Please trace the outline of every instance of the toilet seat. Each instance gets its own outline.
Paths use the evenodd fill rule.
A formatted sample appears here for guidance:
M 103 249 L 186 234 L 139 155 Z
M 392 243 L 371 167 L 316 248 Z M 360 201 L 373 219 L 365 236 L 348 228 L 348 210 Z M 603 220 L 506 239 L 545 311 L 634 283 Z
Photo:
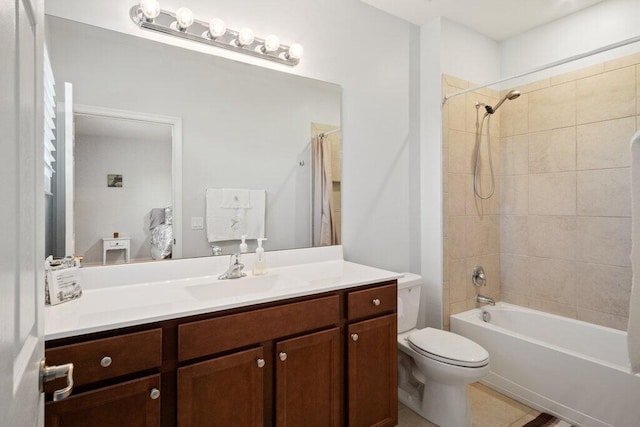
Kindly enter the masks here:
M 474 368 L 486 366 L 489 362 L 489 354 L 483 347 L 465 337 L 449 332 L 428 327 L 414 332 L 409 335 L 407 341 L 409 345 L 413 350 L 426 357 L 448 364 L 456 366 Z

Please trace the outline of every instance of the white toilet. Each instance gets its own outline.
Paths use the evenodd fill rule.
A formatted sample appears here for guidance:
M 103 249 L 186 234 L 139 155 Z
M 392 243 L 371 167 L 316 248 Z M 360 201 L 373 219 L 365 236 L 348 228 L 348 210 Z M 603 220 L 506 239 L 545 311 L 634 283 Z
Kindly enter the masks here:
M 471 427 L 471 416 L 467 396 L 467 384 L 477 381 L 489 373 L 489 354 L 483 347 L 465 337 L 449 332 L 432 328 L 416 329 L 420 300 L 421 276 L 406 272 L 398 281 L 398 380 L 399 400 L 418 414 L 441 427 Z

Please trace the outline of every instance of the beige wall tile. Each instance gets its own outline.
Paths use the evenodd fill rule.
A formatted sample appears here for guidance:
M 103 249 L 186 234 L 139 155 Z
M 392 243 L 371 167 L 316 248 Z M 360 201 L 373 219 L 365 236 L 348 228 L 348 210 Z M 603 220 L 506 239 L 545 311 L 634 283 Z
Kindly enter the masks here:
M 530 298 L 529 303 L 529 307 L 533 309 L 542 311 L 566 317 L 572 318 L 576 318 L 577 314 L 577 310 L 575 305 L 560 304 L 554 301 L 543 299 Z
M 524 255 L 528 255 L 528 216 L 520 216 L 504 215 L 501 217 L 500 230 L 500 249 L 501 253 Z
M 631 138 L 636 130 L 636 125 L 634 117 L 626 117 L 628 118 L 617 119 L 577 126 L 577 170 L 622 167 L 630 166 L 630 154 L 629 145 Z
M 579 263 L 576 272 L 576 280 L 578 292 L 577 299 L 577 306 L 581 308 L 628 317 L 629 313 L 629 303 L 632 281 L 632 270 L 628 267 L 619 267 L 596 264 Z
M 500 172 L 504 175 L 520 175 L 529 173 L 529 139 L 527 134 L 508 137 L 504 137 L 500 139 Z
M 636 115 L 636 79 L 634 67 L 627 67 L 583 79 L 577 82 L 577 122 L 581 124 Z
M 467 217 L 466 230 L 467 247 L 468 251 L 466 255 L 470 257 L 499 253 L 499 235 L 500 219 L 499 215 L 486 215 L 481 217 Z
M 521 294 L 516 293 L 506 292 L 503 290 L 501 294 L 501 301 L 516 305 L 523 307 L 528 307 L 529 303 L 529 297 Z
M 525 93 L 518 98 L 509 102 L 501 107 L 499 111 L 501 116 L 500 121 L 500 136 L 502 137 L 528 133 L 528 117 L 529 111 L 528 100 L 530 95 Z
M 573 171 L 576 167 L 576 127 L 563 128 L 533 133 L 529 135 L 529 171 L 533 174 L 564 171 Z
M 456 130 L 451 130 L 449 136 L 449 156 L 448 171 L 451 173 L 473 173 L 474 159 L 474 148 L 475 142 L 473 134 Z
M 547 78 L 539 80 L 520 86 L 511 88 L 500 91 L 503 97 L 509 90 L 514 89 L 519 91 L 523 94 L 550 87 L 551 83 L 551 78 Z
M 638 64 L 640 64 L 640 53 L 634 53 L 636 54 L 628 55 L 623 57 L 608 61 L 604 63 L 604 70 L 608 71 L 626 67 Z
M 576 290 L 576 262 L 554 259 L 531 257 L 529 263 L 529 277 L 528 282 L 531 289 L 531 297 L 540 300 L 550 300 L 562 304 L 571 305 L 575 305 L 577 295 Z
M 468 89 L 469 87 L 469 82 L 463 79 L 452 76 L 444 73 L 443 77 L 443 81 L 450 86 L 452 86 L 459 90 Z
M 451 261 L 450 264 L 449 296 L 450 303 L 462 301 L 466 301 L 467 297 L 467 287 L 471 285 L 470 275 L 467 275 L 466 264 L 466 259 Z
M 448 240 L 449 245 L 448 252 L 450 259 L 464 259 L 468 252 L 466 226 L 467 219 L 463 216 L 457 217 L 449 217 Z
M 501 254 L 500 258 L 501 274 L 501 290 L 505 293 L 518 294 L 524 296 L 530 296 L 531 290 L 528 284 L 529 257 L 525 256 L 512 255 L 508 254 Z
M 576 215 L 576 172 L 557 172 L 559 173 L 537 174 L 533 174 L 529 176 L 529 214 L 538 215 Z
M 551 85 L 556 85 L 573 81 L 580 79 L 598 74 L 604 72 L 604 65 L 602 63 L 591 66 L 577 70 L 565 73 L 555 76 L 551 77 Z
M 576 255 L 577 229 L 577 222 L 575 217 L 571 216 L 529 216 L 528 221 L 528 240 L 529 244 L 528 251 L 529 255 L 533 256 L 569 260 L 574 260 Z
M 467 203 L 467 215 L 477 216 L 490 215 L 495 215 L 500 214 L 500 177 L 496 174 L 494 174 L 494 193 L 489 199 L 482 199 L 475 195 L 473 188 L 473 175 L 468 175 L 469 180 Z M 488 173 L 479 177 L 479 191 L 482 196 L 486 197 L 490 194 L 491 184 L 491 177 Z
M 631 217 L 631 168 L 618 168 L 616 169 L 606 169 L 582 171 L 577 171 L 577 209 L 578 215 L 585 216 L 616 216 Z
M 462 131 L 466 131 L 466 111 L 467 95 L 463 94 L 449 99 L 447 102 L 449 107 L 449 128 L 455 130 Z M 450 86 L 448 93 L 457 92 L 457 89 L 452 89 Z
M 575 82 L 570 82 L 533 92 L 529 94 L 529 131 L 533 132 L 572 126 L 576 124 L 576 86 Z
M 627 330 L 628 322 L 628 318 L 626 317 L 605 313 L 595 311 L 584 308 L 578 307 L 577 312 L 577 319 L 587 322 L 597 324 L 603 326 L 625 331 Z
M 501 213 L 504 215 L 527 215 L 529 208 L 529 175 L 516 175 L 512 176 L 500 176 L 500 191 Z
M 467 301 L 462 301 L 458 302 L 452 303 L 449 305 L 450 309 L 450 315 L 452 315 L 467 311 Z
M 448 177 L 448 210 L 447 214 L 452 216 L 465 215 L 466 211 L 467 187 L 469 187 L 469 174 L 454 174 L 450 173 Z
M 589 263 L 596 263 L 617 266 L 630 267 L 631 237 L 631 218 L 589 217 L 577 217 L 577 233 L 576 260 Z

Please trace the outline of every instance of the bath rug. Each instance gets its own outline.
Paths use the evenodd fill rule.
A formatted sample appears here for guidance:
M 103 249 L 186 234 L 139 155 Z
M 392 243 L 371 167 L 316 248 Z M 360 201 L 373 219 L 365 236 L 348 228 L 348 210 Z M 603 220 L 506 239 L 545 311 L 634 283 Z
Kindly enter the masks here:
M 571 425 L 564 421 L 559 419 L 552 415 L 546 413 L 542 413 L 537 417 L 533 420 L 525 424 L 523 427 L 571 427 Z

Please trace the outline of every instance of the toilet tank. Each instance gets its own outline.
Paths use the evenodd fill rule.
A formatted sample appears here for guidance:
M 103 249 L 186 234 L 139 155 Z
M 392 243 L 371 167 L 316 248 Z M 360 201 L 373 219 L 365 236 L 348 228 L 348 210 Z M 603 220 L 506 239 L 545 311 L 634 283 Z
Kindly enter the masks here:
M 402 277 L 398 279 L 398 317 L 397 321 L 398 329 L 398 333 L 402 333 L 416 327 L 417 323 L 420 304 L 420 296 L 422 281 L 422 276 L 411 273 L 404 273 Z

